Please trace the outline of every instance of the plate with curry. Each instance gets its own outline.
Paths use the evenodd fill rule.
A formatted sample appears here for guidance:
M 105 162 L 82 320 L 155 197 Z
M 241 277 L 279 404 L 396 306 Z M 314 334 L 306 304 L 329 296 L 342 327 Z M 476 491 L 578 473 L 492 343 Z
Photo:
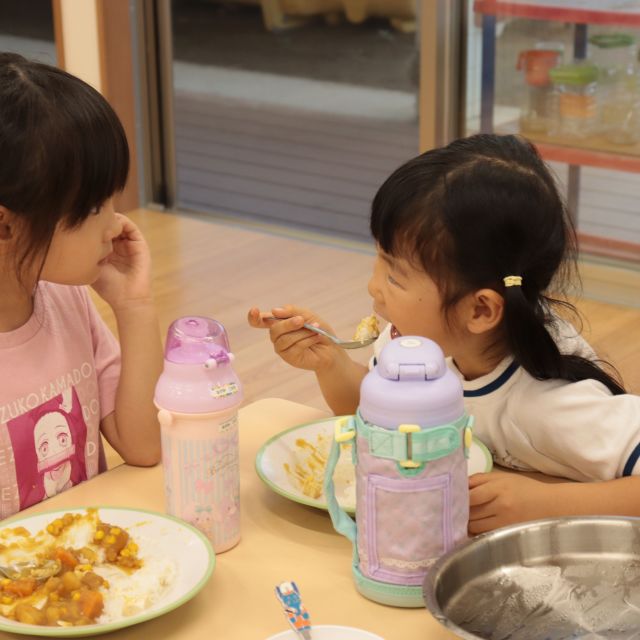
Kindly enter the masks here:
M 190 600 L 204 587 L 214 570 L 215 556 L 210 543 L 202 533 L 187 523 L 167 515 L 143 510 L 109 507 L 84 507 L 29 515 L 20 514 L 5 522 L 0 530 L 0 631 L 29 635 L 57 637 L 78 637 L 106 633 L 163 615 Z
M 322 487 L 325 467 L 334 434 L 334 425 L 341 416 L 337 416 L 295 426 L 277 434 L 265 442 L 258 451 L 255 462 L 257 474 L 270 489 L 288 499 L 309 506 L 326 510 L 327 506 Z M 334 472 L 335 495 L 341 507 L 349 513 L 355 513 L 356 495 L 355 470 L 352 462 L 351 445 L 347 443 L 341 446 L 340 456 Z M 493 465 L 491 453 L 482 442 L 474 436 L 468 461 L 469 474 L 491 471 Z

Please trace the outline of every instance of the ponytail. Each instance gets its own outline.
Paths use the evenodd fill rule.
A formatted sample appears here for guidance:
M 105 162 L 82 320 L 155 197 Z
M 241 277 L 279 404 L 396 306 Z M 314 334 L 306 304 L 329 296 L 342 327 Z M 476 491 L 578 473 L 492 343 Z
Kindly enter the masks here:
M 573 382 L 588 379 L 594 379 L 605 385 L 614 396 L 626 393 L 622 384 L 595 362 L 578 355 L 561 353 L 547 326 L 551 321 L 551 315 L 540 303 L 533 305 L 526 299 L 524 287 L 518 286 L 506 287 L 503 294 L 505 300 L 504 315 L 505 331 L 510 349 L 516 362 L 522 366 L 530 375 L 539 380 L 561 379 Z M 562 303 L 574 311 L 574 307 L 568 303 Z M 603 363 L 615 371 L 611 365 Z

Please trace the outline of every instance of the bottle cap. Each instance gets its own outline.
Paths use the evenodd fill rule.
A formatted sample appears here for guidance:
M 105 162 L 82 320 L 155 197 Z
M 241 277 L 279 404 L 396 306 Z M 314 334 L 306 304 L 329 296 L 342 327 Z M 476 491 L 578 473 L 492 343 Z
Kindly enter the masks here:
M 242 389 L 239 379 L 232 366 L 233 355 L 229 350 L 229 343 L 226 332 L 222 324 L 210 318 L 197 316 L 188 316 L 177 319 L 170 325 L 165 346 L 165 359 L 164 368 L 156 385 L 154 400 L 157 407 L 170 412 L 190 414 L 204 414 L 236 407 L 242 401 Z
M 216 358 L 222 351 L 229 353 L 229 342 L 224 328 L 221 323 L 210 318 L 198 316 L 187 316 L 176 320 L 169 326 L 165 348 L 165 359 L 170 362 L 181 364 L 203 364 L 212 358 Z
M 379 355 L 376 366 L 364 377 L 361 387 L 359 412 L 365 421 L 384 428 L 394 429 L 403 424 L 417 424 L 424 428 L 442 425 L 456 421 L 464 415 L 463 390 L 461 381 L 447 366 L 443 352 L 436 343 L 426 338 L 417 336 L 402 336 L 394 339 L 385 346 Z

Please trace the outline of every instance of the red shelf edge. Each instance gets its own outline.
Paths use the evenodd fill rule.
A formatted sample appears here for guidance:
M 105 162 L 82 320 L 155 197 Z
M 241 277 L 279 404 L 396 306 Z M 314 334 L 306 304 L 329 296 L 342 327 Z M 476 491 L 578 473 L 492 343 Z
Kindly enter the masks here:
M 554 161 L 563 162 L 572 165 L 581 165 L 636 173 L 640 173 L 640 157 L 625 155 L 620 155 L 615 153 L 572 147 L 568 147 L 539 142 L 531 138 L 531 142 L 536 146 L 540 153 L 545 159 Z
M 505 1 L 487 0 L 475 0 L 474 5 L 474 11 L 481 14 L 496 15 L 554 21 L 588 24 L 622 25 L 640 27 L 640 14 L 610 11 L 585 10 L 577 8 L 569 9 L 557 7 L 547 7 L 523 4 L 518 4 Z

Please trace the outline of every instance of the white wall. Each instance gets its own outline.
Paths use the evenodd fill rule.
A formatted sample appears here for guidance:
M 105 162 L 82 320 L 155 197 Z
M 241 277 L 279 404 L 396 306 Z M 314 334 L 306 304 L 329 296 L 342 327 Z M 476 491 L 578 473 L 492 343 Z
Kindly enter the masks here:
M 98 36 L 97 11 L 95 0 L 60 0 L 65 64 L 65 69 L 90 84 L 100 92 L 102 88 Z

